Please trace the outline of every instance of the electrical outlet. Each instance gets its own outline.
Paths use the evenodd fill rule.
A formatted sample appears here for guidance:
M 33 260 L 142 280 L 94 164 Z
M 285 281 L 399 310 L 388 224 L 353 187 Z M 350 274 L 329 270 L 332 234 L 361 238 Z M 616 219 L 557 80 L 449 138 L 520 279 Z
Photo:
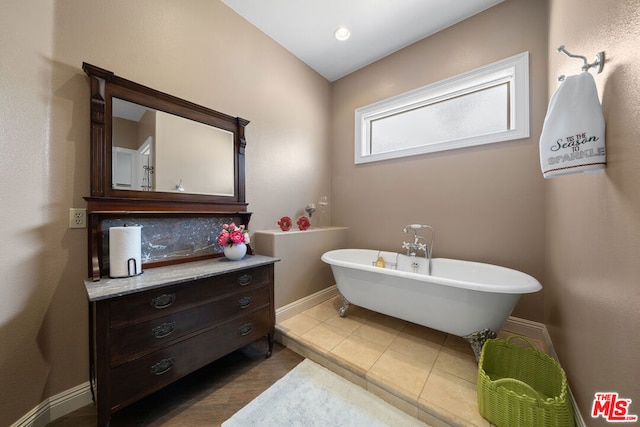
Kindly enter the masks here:
M 69 208 L 69 228 L 86 228 L 86 209 L 82 208 Z

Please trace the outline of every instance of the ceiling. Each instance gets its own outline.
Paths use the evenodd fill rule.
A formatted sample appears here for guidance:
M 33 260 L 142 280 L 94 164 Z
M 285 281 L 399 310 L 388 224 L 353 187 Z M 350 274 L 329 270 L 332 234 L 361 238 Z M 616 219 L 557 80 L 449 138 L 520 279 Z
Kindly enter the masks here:
M 411 44 L 504 1 L 498 0 L 221 0 L 227 5 L 327 79 L 332 82 Z M 342 25 L 350 30 L 351 36 L 347 41 L 338 41 L 333 34 Z

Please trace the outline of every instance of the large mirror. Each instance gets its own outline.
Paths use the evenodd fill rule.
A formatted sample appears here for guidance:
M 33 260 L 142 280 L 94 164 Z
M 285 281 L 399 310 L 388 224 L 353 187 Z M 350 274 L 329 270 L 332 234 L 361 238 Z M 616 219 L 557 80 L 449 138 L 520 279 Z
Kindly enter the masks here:
M 117 98 L 112 98 L 112 188 L 126 190 L 178 192 L 224 196 L 234 196 L 234 136 L 231 132 Z
M 119 77 L 104 69 L 85 63 L 83 69 L 91 79 L 92 155 L 91 196 L 96 197 L 217 203 L 244 206 L 244 128 L 249 122 L 186 101 Z

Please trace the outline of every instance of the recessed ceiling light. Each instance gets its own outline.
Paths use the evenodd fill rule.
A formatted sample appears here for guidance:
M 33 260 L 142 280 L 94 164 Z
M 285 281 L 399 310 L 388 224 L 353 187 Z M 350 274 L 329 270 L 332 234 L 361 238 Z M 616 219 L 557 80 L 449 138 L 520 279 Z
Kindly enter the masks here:
M 350 32 L 347 28 L 343 27 L 339 27 L 335 32 L 334 34 L 336 39 L 340 41 L 348 40 L 350 36 Z

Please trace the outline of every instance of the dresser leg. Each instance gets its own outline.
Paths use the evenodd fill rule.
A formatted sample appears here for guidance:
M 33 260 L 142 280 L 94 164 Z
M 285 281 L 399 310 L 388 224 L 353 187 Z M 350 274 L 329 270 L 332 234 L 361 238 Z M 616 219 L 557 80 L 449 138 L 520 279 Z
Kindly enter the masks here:
M 109 427 L 110 425 L 110 416 L 107 415 L 106 417 L 104 416 L 98 415 L 98 421 L 97 423 L 98 427 Z
M 269 333 L 268 335 L 267 333 L 268 349 L 266 357 L 266 358 L 270 358 L 272 354 L 274 342 L 274 335 L 273 333 Z
M 95 403 L 96 399 L 94 387 L 95 381 L 95 359 L 94 324 L 94 312 L 93 314 L 94 304 L 90 301 L 88 305 L 89 323 L 89 378 L 90 390 L 93 402 Z

